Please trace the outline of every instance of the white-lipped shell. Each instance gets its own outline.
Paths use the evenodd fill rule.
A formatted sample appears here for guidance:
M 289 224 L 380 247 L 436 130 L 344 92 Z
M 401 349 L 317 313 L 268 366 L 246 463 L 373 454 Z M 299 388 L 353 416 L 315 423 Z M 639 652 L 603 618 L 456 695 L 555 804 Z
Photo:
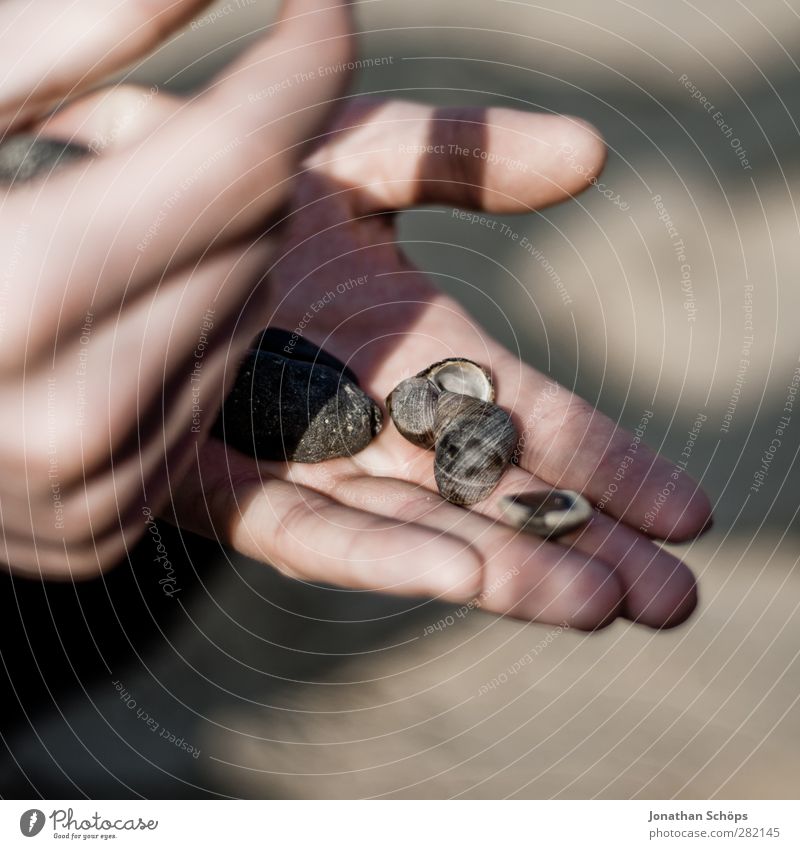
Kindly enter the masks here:
M 592 516 L 592 507 L 584 497 L 575 491 L 554 489 L 501 497 L 500 501 L 504 521 L 524 531 L 546 538 L 554 538 L 574 530 L 586 524 Z
M 440 391 L 446 391 L 469 396 L 487 402 L 493 402 L 495 397 L 494 385 L 489 373 L 482 367 L 473 361 L 462 358 L 448 358 L 432 365 L 418 374 L 417 377 L 424 377 L 431 381 Z

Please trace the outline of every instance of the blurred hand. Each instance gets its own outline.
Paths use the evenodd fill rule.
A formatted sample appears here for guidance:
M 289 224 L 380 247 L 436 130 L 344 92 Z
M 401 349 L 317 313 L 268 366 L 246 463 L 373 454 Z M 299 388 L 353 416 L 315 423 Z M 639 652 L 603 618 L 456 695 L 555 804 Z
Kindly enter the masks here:
M 0 115 L 10 131 L 33 126 L 53 136 L 78 140 L 99 149 L 98 161 L 71 167 L 42 184 L 13 189 L 2 202 L 6 261 L 0 294 L 2 426 L 0 493 L 6 561 L 18 568 L 54 576 L 87 576 L 114 562 L 143 531 L 142 503 L 163 508 L 183 526 L 217 538 L 296 577 L 350 587 L 480 602 L 483 609 L 592 629 L 621 614 L 653 626 L 676 625 L 695 605 L 694 581 L 687 568 L 637 530 L 675 468 L 641 446 L 610 501 L 604 494 L 625 457 L 631 436 L 496 344 L 406 260 L 396 244 L 391 212 L 422 202 L 448 203 L 495 213 L 533 210 L 582 190 L 603 166 L 604 147 L 590 128 L 573 119 L 494 110 L 435 111 L 415 104 L 356 101 L 328 129 L 293 183 L 298 158 L 346 77 L 314 73 L 321 66 L 335 67 L 349 58 L 348 21 L 340 5 L 299 0 L 286 4 L 282 22 L 198 96 L 185 100 L 126 87 L 94 92 L 41 121 L 48 108 L 147 51 L 203 3 L 127 4 L 120 13 L 83 0 L 60 20 L 55 6 L 43 31 L 41 7 L 9 2 L 4 42 L 8 74 Z M 372 397 L 383 398 L 403 377 L 444 356 L 469 356 L 492 369 L 502 406 L 512 410 L 527 440 L 519 468 L 510 469 L 495 496 L 469 511 L 446 504 L 434 492 L 431 455 L 406 443 L 388 422 L 381 436 L 358 457 L 311 466 L 257 463 L 205 437 L 247 342 L 266 323 L 292 328 L 331 290 L 338 294 L 309 321 L 305 334 L 349 362 Z M 605 505 L 586 529 L 554 544 L 519 534 L 498 523 L 494 505 L 498 493 L 538 487 L 548 483 L 578 489 Z M 699 533 L 709 518 L 708 501 L 691 480 L 681 474 L 647 531 L 678 541 Z M 247 237 L 281 208 L 292 186 L 275 260 L 268 244 Z M 33 65 L 26 46 L 37 38 L 48 46 Z M 366 281 L 340 293 L 337 286 L 352 277 Z M 511 160 L 530 165 L 524 174 L 506 165 Z M 267 286 L 253 281 L 269 266 Z
M 144 531 L 143 503 L 155 509 L 167 502 L 171 480 L 183 475 L 214 419 L 213 403 L 223 394 L 227 359 L 237 360 L 264 321 L 265 302 L 254 293 L 253 284 L 268 262 L 269 246 L 248 236 L 284 202 L 306 139 L 313 135 L 345 80 L 343 74 L 315 75 L 318 66 L 337 66 L 351 57 L 347 3 L 334 0 L 286 0 L 279 22 L 203 90 L 185 101 L 123 86 L 83 95 L 45 121 L 53 106 L 85 90 L 152 49 L 206 4 L 200 0 L 155 0 L 117 3 L 8 0 L 0 9 L 2 85 L 0 119 L 4 131 L 32 130 L 90 145 L 100 154 L 92 161 L 67 166 L 46 180 L 10 188 L 0 206 L 3 267 L 0 283 L 0 483 L 1 560 L 19 571 L 64 578 L 89 576 L 116 562 Z
M 358 589 L 433 596 L 452 601 L 478 600 L 484 609 L 533 620 L 593 629 L 621 615 L 655 627 L 675 625 L 687 617 L 696 604 L 694 579 L 687 567 L 638 531 L 665 486 L 669 491 L 647 532 L 676 542 L 696 536 L 710 520 L 709 502 L 696 483 L 641 445 L 632 464 L 626 455 L 633 436 L 491 340 L 460 306 L 437 290 L 404 256 L 397 243 L 392 212 L 424 202 L 445 203 L 493 213 L 522 212 L 557 202 L 587 187 L 604 165 L 605 147 L 591 128 L 576 119 L 493 109 L 438 110 L 411 103 L 361 100 L 349 104 L 304 165 L 307 170 L 294 184 L 279 256 L 271 270 L 266 324 L 296 329 L 350 364 L 371 396 L 382 400 L 401 379 L 446 356 L 465 356 L 488 367 L 496 380 L 499 404 L 512 411 L 526 437 L 519 467 L 509 469 L 496 493 L 469 511 L 449 504 L 436 495 L 432 455 L 403 440 L 388 420 L 380 436 L 358 456 L 314 465 L 257 463 L 211 439 L 202 449 L 192 470 L 172 494 L 178 523 L 219 539 L 298 578 Z M 603 506 L 585 529 L 553 543 L 518 533 L 497 522 L 497 495 L 554 485 L 579 490 Z M 525 172 L 508 163 L 527 163 Z

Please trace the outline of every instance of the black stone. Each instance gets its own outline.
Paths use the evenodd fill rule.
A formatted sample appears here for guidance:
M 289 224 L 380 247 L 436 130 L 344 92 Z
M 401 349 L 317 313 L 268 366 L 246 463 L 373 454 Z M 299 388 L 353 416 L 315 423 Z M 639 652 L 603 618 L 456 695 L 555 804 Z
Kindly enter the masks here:
M 345 375 L 355 384 L 359 384 L 358 378 L 353 371 L 335 356 L 296 333 L 279 327 L 269 327 L 263 330 L 252 346 L 255 350 L 275 353 L 293 360 L 309 363 L 316 363 L 327 366 Z
M 240 368 L 235 384 L 214 427 L 214 433 L 229 445 L 259 460 L 289 460 L 297 462 L 312 463 L 355 454 L 364 449 L 381 429 L 382 415 L 378 406 L 351 380 L 339 370 L 320 363 L 308 363 L 270 352 L 253 350 L 249 352 Z

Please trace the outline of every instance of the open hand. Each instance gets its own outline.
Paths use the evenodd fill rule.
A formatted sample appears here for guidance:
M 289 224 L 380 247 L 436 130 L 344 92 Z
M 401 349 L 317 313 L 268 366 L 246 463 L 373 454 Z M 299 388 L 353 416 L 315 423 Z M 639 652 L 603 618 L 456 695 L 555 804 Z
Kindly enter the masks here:
M 522 362 L 487 336 L 469 315 L 407 261 L 398 245 L 391 213 L 415 204 L 434 202 L 499 213 L 529 211 L 561 200 L 587 187 L 604 163 L 604 146 L 592 129 L 576 119 L 495 109 L 436 109 L 418 104 L 361 99 L 348 104 L 304 164 L 306 172 L 296 181 L 283 227 L 279 255 L 270 269 L 264 324 L 296 329 L 350 364 L 371 396 L 381 401 L 400 380 L 443 357 L 467 356 L 492 370 L 500 405 L 512 412 L 524 440 L 519 466 L 509 469 L 495 494 L 469 511 L 449 504 L 436 495 L 432 455 L 403 440 L 388 420 L 381 435 L 359 455 L 315 465 L 257 463 L 211 439 L 200 451 L 193 469 L 172 494 L 178 523 L 219 539 L 295 577 L 351 588 L 433 596 L 452 601 L 477 600 L 484 609 L 528 619 L 594 629 L 621 615 L 655 627 L 675 625 L 687 617 L 696 604 L 694 579 L 686 566 L 651 541 L 646 534 L 681 542 L 698 534 L 710 520 L 709 502 L 695 482 L 640 444 L 633 462 L 626 456 L 633 437 L 573 394 Z M 579 490 L 602 507 L 586 528 L 554 543 L 521 534 L 498 522 L 497 495 L 554 485 Z M 527 162 L 527 171 L 508 167 L 509 162 Z M 664 487 L 669 494 L 652 510 Z

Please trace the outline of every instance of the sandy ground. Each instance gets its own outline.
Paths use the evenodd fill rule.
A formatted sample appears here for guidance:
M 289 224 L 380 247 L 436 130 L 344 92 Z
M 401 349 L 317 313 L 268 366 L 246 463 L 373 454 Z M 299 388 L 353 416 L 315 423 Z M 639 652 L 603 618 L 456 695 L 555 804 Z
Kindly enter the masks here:
M 713 534 L 685 553 L 701 578 L 702 602 L 698 614 L 681 628 L 660 633 L 619 622 L 597 635 L 527 624 L 430 602 L 414 605 L 380 597 L 303 587 L 249 561 L 223 564 L 184 609 L 183 623 L 170 629 L 158 648 L 70 698 L 34 722 L 39 739 L 20 733 L 14 750 L 36 785 L 50 787 L 57 763 L 68 772 L 77 790 L 90 796 L 213 794 L 253 797 L 488 797 L 795 798 L 800 790 L 796 766 L 800 751 L 800 711 L 797 682 L 800 591 L 795 540 L 782 543 Z
M 594 189 L 570 205 L 506 222 L 540 249 L 537 258 L 492 231 L 455 220 L 445 210 L 410 213 L 402 224 L 409 252 L 480 316 L 497 336 L 630 427 L 653 409 L 647 440 L 677 458 L 693 421 L 706 416 L 687 471 L 704 481 L 716 502 L 717 528 L 685 554 L 700 576 L 702 599 L 699 615 L 677 630 L 658 634 L 622 623 L 590 636 L 450 609 L 293 585 L 254 563 L 224 562 L 147 655 L 114 672 L 141 707 L 187 746 L 162 738 L 123 703 L 107 679 L 35 718 L 35 729 L 18 730 L 13 749 L 30 774 L 46 785 L 61 764 L 88 795 L 211 793 L 236 796 L 365 797 L 797 797 L 800 748 L 800 640 L 797 512 L 800 409 L 794 415 L 761 489 L 749 489 L 775 432 L 798 359 L 798 217 L 792 190 L 800 167 L 797 132 L 800 6 L 793 2 L 664 4 L 579 0 L 547 3 L 382 1 L 358 9 L 364 55 L 392 59 L 357 76 L 357 88 L 444 103 L 469 102 L 571 112 L 596 122 L 612 151 L 603 183 L 626 209 Z M 270 5 L 254 1 L 177 39 L 136 74 L 181 89 L 197 81 L 197 68 L 179 73 L 186 59 L 212 49 L 201 68 L 206 75 L 269 18 Z M 658 195 L 678 235 L 659 218 Z M 697 89 L 715 108 L 706 111 L 691 94 Z M 571 296 L 565 306 L 556 277 Z
M 544 798 L 557 797 L 795 797 L 800 789 L 796 772 L 800 735 L 797 682 L 798 581 L 793 551 L 774 552 L 760 545 L 751 553 L 771 562 L 761 577 L 740 562 L 742 540 L 720 547 L 712 539 L 696 549 L 693 564 L 702 564 L 704 602 L 701 614 L 686 627 L 659 635 L 623 623 L 591 636 L 512 622 L 477 613 L 458 619 L 458 612 L 439 611 L 446 629 L 430 633 L 431 612 L 394 636 L 407 644 L 346 662 L 320 685 L 293 688 L 288 703 L 295 712 L 276 717 L 263 709 L 233 708 L 222 712 L 221 723 L 252 737 L 212 732 L 209 742 L 226 751 L 217 767 L 224 785 L 253 795 L 435 797 L 443 796 Z

